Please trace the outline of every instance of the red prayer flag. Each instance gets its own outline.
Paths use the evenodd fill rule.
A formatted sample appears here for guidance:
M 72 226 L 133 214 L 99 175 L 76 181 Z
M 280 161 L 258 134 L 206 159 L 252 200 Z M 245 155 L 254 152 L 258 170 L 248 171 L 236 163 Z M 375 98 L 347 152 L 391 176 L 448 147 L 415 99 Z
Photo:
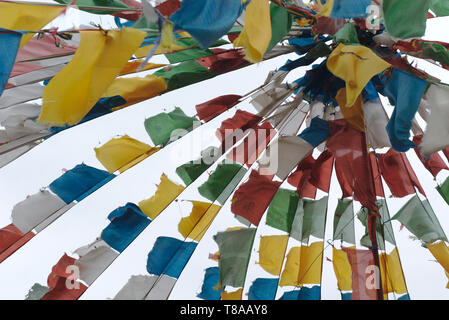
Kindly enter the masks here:
M 203 103 L 196 105 L 197 116 L 198 116 L 200 120 L 207 122 L 214 118 L 216 116 L 224 112 L 234 106 L 238 102 L 241 97 L 240 95 L 234 95 L 223 95 Z
M 0 230 L 0 253 L 7 249 L 17 241 L 23 236 L 23 234 L 14 224 L 10 224 L 5 227 L 1 229 Z
M 380 271 L 375 267 L 373 252 L 370 250 L 364 250 L 342 247 L 342 249 L 347 255 L 352 271 L 352 290 L 351 300 L 378 300 L 377 289 L 380 286 Z
M 396 151 L 391 147 L 388 152 L 384 154 L 377 154 L 380 170 L 383 177 L 390 189 L 394 197 L 403 197 L 416 192 L 414 187 L 416 187 L 421 194 L 425 195 L 424 191 L 421 186 L 405 154 Z
M 113 14 L 113 16 L 126 19 L 132 21 L 136 21 L 140 19 L 141 13 L 137 11 L 124 11 L 117 13 Z M 132 8 L 141 9 L 141 3 L 134 0 L 120 0 L 120 2 L 121 2 L 127 6 Z
M 250 166 L 254 163 L 261 152 L 266 149 L 271 139 L 275 136 L 276 132 L 269 122 L 264 122 L 261 126 L 257 126 L 255 130 L 251 130 L 242 143 L 235 147 L 232 151 L 227 154 L 227 158 L 240 163 Z
M 181 1 L 179 0 L 168 0 L 160 4 L 155 7 L 164 17 L 168 18 L 176 11 L 180 9 L 181 5 Z
M 240 32 L 236 33 L 232 33 L 227 35 L 227 36 L 229 40 L 229 41 L 233 43 L 240 35 Z
M 50 288 L 54 288 L 61 277 L 65 279 L 69 277 L 74 274 L 71 271 L 67 270 L 67 267 L 74 265 L 76 259 L 70 257 L 66 254 L 65 253 L 57 263 L 58 264 L 54 265 L 50 274 L 47 279 L 47 283 Z
M 247 129 L 255 127 L 257 123 L 263 119 L 261 117 L 246 111 L 241 110 L 237 110 L 234 116 L 223 121 L 219 129 L 217 129 L 216 136 L 223 142 L 233 135 L 234 131 L 239 130 L 245 131 Z M 239 136 L 241 135 L 237 135 L 237 140 L 243 137 Z
M 300 162 L 296 170 L 288 177 L 287 182 L 291 185 L 297 188 L 297 192 L 300 198 L 304 198 L 305 197 L 315 199 L 316 195 L 317 188 L 310 183 L 311 173 L 314 165 L 316 161 L 310 153 L 309 155 Z
M 324 150 L 316 160 L 311 172 L 310 183 L 319 189 L 327 193 L 329 193 L 330 184 L 332 172 L 334 157 L 331 152 Z
M 316 23 L 314 27 L 314 31 L 321 34 L 325 34 L 334 35 L 337 31 L 341 29 L 345 23 L 345 19 L 336 19 L 328 17 L 319 17 L 316 21 Z
M 443 153 L 449 162 L 449 147 L 442 150 Z
M 436 177 L 439 172 L 444 169 L 445 170 L 449 170 L 449 169 L 446 165 L 443 160 L 439 155 L 440 154 L 436 153 L 431 154 L 427 160 L 423 159 L 422 155 L 420 153 L 418 148 L 414 148 L 415 152 L 420 160 L 428 171 L 435 177 Z M 413 141 L 417 146 L 421 143 L 423 135 L 421 133 L 420 135 L 414 136 Z
M 230 49 L 214 48 L 210 50 L 215 53 L 213 55 L 197 59 L 198 62 L 209 69 L 210 72 L 218 74 L 229 72 L 243 67 L 249 65 L 250 63 L 244 59 L 244 55 L 242 49 Z
M 329 121 L 329 126 L 331 135 L 327 142 L 327 147 L 335 156 L 335 165 L 337 176 L 341 184 L 343 182 L 344 197 L 353 194 L 355 200 L 359 201 L 365 207 L 374 212 L 378 212 L 376 201 L 376 194 L 372 174 L 370 171 L 369 159 L 367 150 L 365 134 L 355 129 L 344 119 Z
M 281 184 L 281 182 L 277 182 L 270 180 L 267 176 L 261 175 L 255 170 L 253 170 L 250 175 L 249 179 L 236 190 L 233 197 L 231 207 L 231 211 L 235 214 L 244 218 L 256 226 L 259 224 L 261 218 Z
M 382 183 L 380 171 L 377 163 L 377 159 L 374 153 L 370 153 L 371 166 L 373 174 L 374 181 L 376 193 L 376 195 L 385 198 L 385 196 Z
M 42 297 L 41 300 L 77 300 L 87 289 L 87 287 L 81 283 L 77 281 L 75 283 L 71 282 L 69 288 L 66 283 L 69 282 L 66 278 L 59 277 L 53 288 Z

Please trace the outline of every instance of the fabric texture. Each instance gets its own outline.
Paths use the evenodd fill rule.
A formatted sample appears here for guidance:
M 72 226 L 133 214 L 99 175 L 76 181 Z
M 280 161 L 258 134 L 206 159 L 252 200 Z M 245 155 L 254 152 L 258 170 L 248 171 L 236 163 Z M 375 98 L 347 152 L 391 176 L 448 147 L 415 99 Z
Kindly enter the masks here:
M 238 102 L 241 97 L 240 95 L 223 95 L 203 103 L 196 105 L 196 109 L 197 113 L 199 119 L 208 122 L 216 116 L 224 112 L 230 108 Z
M 433 176 L 435 178 L 441 170 L 449 170 L 447 166 L 444 161 L 438 153 L 434 153 L 430 155 L 424 159 L 419 150 L 419 146 L 421 143 L 422 139 L 422 135 L 417 135 L 413 137 L 413 141 L 417 148 L 415 148 L 415 152 L 417 156 L 420 160 L 424 166 Z
M 57 17 L 65 8 L 48 5 L 39 5 L 22 3 L 2 2 L 0 5 L 0 28 L 12 30 L 31 31 L 35 31 L 40 30 L 51 21 Z M 20 47 L 21 48 L 33 37 L 34 33 L 30 32 L 22 37 Z
M 216 75 L 208 71 L 210 70 L 196 61 L 185 61 L 177 65 L 166 67 L 157 71 L 152 75 L 162 77 L 166 80 L 168 90 L 174 90 L 198 82 L 211 78 Z
M 155 145 L 163 145 L 174 139 L 172 138 L 179 135 L 178 131 L 181 130 L 186 131 L 190 131 L 196 119 L 195 117 L 190 117 L 185 114 L 180 108 L 176 107 L 175 110 L 168 113 L 160 113 L 145 120 L 144 125 L 147 132 Z
M 215 287 L 217 287 L 219 283 L 219 268 L 217 267 L 210 267 L 205 270 L 205 273 L 203 283 L 201 288 L 201 292 L 196 296 L 199 298 L 205 300 L 220 300 L 220 290 L 215 289 Z
M 361 202 L 363 206 L 375 211 L 377 210 L 376 203 L 376 191 L 374 187 L 374 182 L 368 166 L 370 160 L 367 153 L 365 137 L 363 133 L 355 129 L 350 125 L 344 119 L 329 121 L 330 125 L 331 136 L 327 143 L 327 147 L 335 156 L 335 168 L 338 180 L 344 192 L 343 197 L 351 196 L 354 192 L 354 199 Z
M 431 0 L 423 0 L 410 5 L 410 2 L 406 0 L 383 0 L 382 10 L 384 15 L 384 20 L 386 28 L 389 34 L 395 37 L 403 39 L 412 38 L 419 38 L 425 34 L 427 18 L 427 14 L 430 8 Z
M 427 126 L 422 139 L 422 143 L 419 145 L 419 149 L 422 154 L 426 156 L 436 152 L 449 146 L 449 129 L 446 127 L 449 120 L 449 114 L 445 102 L 449 97 L 449 90 L 445 87 L 431 84 L 425 96 L 425 97 L 430 107 L 431 113 L 427 122 Z
M 245 24 L 239 36 L 234 42 L 234 46 L 240 46 L 245 48 L 245 57 L 249 62 L 256 63 L 262 61 L 263 56 L 267 49 L 270 43 L 272 35 L 271 31 L 270 8 L 268 1 L 262 0 L 252 0 L 246 8 L 245 17 Z
M 304 243 L 308 243 L 311 235 L 322 240 L 324 237 L 325 225 L 327 210 L 328 197 L 326 196 L 318 200 L 300 199 L 290 233 L 293 238 Z
M 155 193 L 151 198 L 140 201 L 138 205 L 141 211 L 146 215 L 152 219 L 154 219 L 180 194 L 184 191 L 184 187 L 175 183 L 168 178 L 165 174 L 162 174 L 160 178 L 160 182 Z
M 438 240 L 443 240 L 447 241 L 446 235 L 439 225 L 437 219 L 428 203 L 424 203 L 415 195 L 400 209 L 392 219 L 400 221 L 405 227 L 419 239 L 426 243 L 432 243 Z
M 58 210 L 64 207 L 66 203 L 56 195 L 46 190 L 43 190 L 26 198 L 26 199 L 16 204 L 13 208 L 11 215 L 12 222 L 24 234 L 30 231 Z
M 266 271 L 271 274 L 275 276 L 279 276 L 281 272 L 284 258 L 287 248 L 288 241 L 289 237 L 288 235 L 274 235 L 272 236 L 262 236 L 260 240 L 259 253 L 259 265 Z M 277 281 L 276 284 L 277 287 Z
M 110 173 L 112 173 L 118 170 L 121 172 L 125 171 L 127 165 L 143 156 L 147 157 L 153 153 L 159 150 L 159 148 L 155 148 L 151 146 L 132 138 L 127 135 L 125 135 L 119 138 L 114 138 L 109 141 L 100 147 L 94 149 L 97 158 Z
M 279 279 L 273 278 L 275 279 L 263 278 L 256 278 L 249 289 L 248 300 L 274 300 L 276 293 Z
M 220 283 L 224 286 L 243 287 L 245 279 L 246 271 L 250 258 L 251 250 L 256 232 L 256 228 L 245 228 L 241 229 L 223 232 L 219 232 L 214 238 L 218 245 L 220 254 L 219 265 Z
M 60 126 L 67 124 L 72 125 L 80 121 L 92 108 L 108 87 L 118 75 L 143 40 L 146 33 L 132 28 L 124 28 L 120 30 L 109 30 L 106 37 L 102 31 L 81 31 L 81 43 L 73 58 L 65 68 L 55 76 L 45 88 L 42 97 L 43 101 L 41 114 L 38 120 L 44 123 Z
M 369 281 L 368 277 L 374 272 L 366 272 L 367 268 L 374 265 L 374 258 L 372 250 L 361 250 L 353 248 L 341 248 L 347 254 L 348 260 L 350 264 L 352 272 L 352 291 L 351 300 L 377 300 L 377 292 L 375 284 L 379 280 L 375 278 L 374 281 Z M 368 288 L 367 283 L 373 284 L 373 286 Z
M 333 240 L 339 240 L 350 243 L 356 245 L 355 239 L 354 218 L 353 200 L 349 199 L 338 199 L 337 209 L 335 209 L 333 229 Z
M 321 280 L 322 258 L 323 242 L 313 242 L 310 246 L 292 247 L 287 255 L 287 260 L 278 286 L 296 286 L 304 284 L 320 284 Z
M 130 278 L 123 288 L 115 295 L 114 300 L 143 300 L 148 292 L 149 292 L 158 278 L 158 277 L 154 276 L 142 275 L 134 275 L 130 277 Z
M 415 187 L 422 195 L 426 195 L 407 158 L 404 154 L 396 151 L 391 147 L 388 152 L 384 154 L 377 154 L 378 162 L 381 173 L 394 197 L 403 197 L 416 192 Z
M 267 149 L 267 151 L 258 161 L 261 168 L 261 172 L 264 174 L 276 174 L 281 180 L 285 180 L 292 170 L 310 153 L 311 153 L 314 147 L 306 141 L 296 136 L 282 136 L 272 142 Z
M 231 206 L 231 212 L 245 219 L 255 225 L 259 225 L 260 220 L 266 209 L 270 203 L 281 183 L 282 182 L 275 182 L 266 176 L 260 175 L 257 171 L 253 170 L 250 175 L 248 181 L 240 185 L 234 194 Z
M 207 0 L 183 0 L 181 3 L 181 8 L 174 13 L 170 19 L 175 25 L 191 34 L 200 44 L 203 48 L 207 48 L 224 35 L 230 30 L 239 16 L 241 15 L 243 8 L 241 0 L 218 0 L 213 1 Z
M 275 195 L 270 203 L 267 214 L 266 224 L 274 228 L 290 233 L 295 216 L 298 204 L 300 200 L 298 195 L 295 191 L 282 188 L 279 188 Z
M 370 49 L 364 46 L 350 45 L 345 45 L 341 43 L 334 50 L 329 57 L 326 64 L 329 71 L 346 82 L 346 106 L 349 107 L 353 106 L 362 91 L 372 77 L 380 73 L 391 66 L 391 65 L 380 58 Z
M 0 29 L 0 46 L 3 48 L 0 52 L 0 60 L 2 63 L 0 66 L 0 96 L 7 83 L 14 65 L 19 48 L 22 36 L 22 34 L 18 32 L 11 31 Z
M 10 224 L 0 229 L 0 253 L 6 250 L 7 249 L 17 241 L 25 235 L 13 224 Z
M 319 145 L 329 137 L 330 133 L 328 123 L 326 120 L 320 119 L 319 117 L 315 117 L 310 121 L 310 126 L 303 130 L 298 136 L 300 138 L 310 143 L 313 147 L 317 147 Z
M 130 243 L 148 226 L 151 221 L 139 208 L 138 206 L 132 203 L 127 203 L 126 205 L 111 212 L 108 216 L 110 223 L 101 233 L 101 237 L 106 243 L 119 252 L 123 252 Z
M 396 105 L 387 126 L 387 130 L 392 147 L 399 152 L 405 152 L 415 147 L 415 144 L 409 140 L 410 134 L 410 130 L 412 126 L 412 121 L 418 109 L 424 93 L 428 86 L 427 82 L 413 76 L 407 72 L 395 68 L 386 84 L 384 88 L 384 93 L 389 99 L 391 104 Z
M 57 195 L 67 204 L 68 204 L 77 199 L 96 185 L 109 178 L 111 176 L 108 172 L 88 166 L 83 163 L 66 172 L 60 177 L 53 181 L 49 186 L 50 190 Z
M 242 166 L 238 164 L 232 163 L 222 163 L 217 166 L 215 171 L 209 176 L 208 180 L 198 187 L 198 192 L 204 197 L 212 202 L 216 200 L 221 194 L 232 180 L 237 173 L 241 170 Z
M 90 286 L 109 266 L 118 256 L 120 254 L 107 245 L 104 241 L 100 240 L 90 245 L 86 252 L 75 261 L 75 266 L 79 267 L 79 279 L 83 281 Z

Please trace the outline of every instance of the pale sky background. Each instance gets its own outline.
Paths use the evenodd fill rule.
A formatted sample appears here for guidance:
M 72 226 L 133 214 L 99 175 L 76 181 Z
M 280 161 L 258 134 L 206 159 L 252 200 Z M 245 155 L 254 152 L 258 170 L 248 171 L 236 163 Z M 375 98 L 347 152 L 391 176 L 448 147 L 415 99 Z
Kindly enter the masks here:
M 114 137 L 125 134 L 152 145 L 143 125 L 144 119 L 163 111 L 171 111 L 176 105 L 189 115 L 195 115 L 195 105 L 224 94 L 244 94 L 262 84 L 268 72 L 282 66 L 288 58 L 293 59 L 298 57 L 295 53 L 283 56 L 171 92 L 66 130 L 52 137 L 15 161 L 0 169 L 0 227 L 9 224 L 12 207 L 28 195 L 36 193 L 41 187 L 46 186 L 62 174 L 62 169 L 70 169 L 82 162 L 98 168 L 103 168 L 95 156 L 93 148 L 105 143 Z M 211 145 L 219 145 L 214 132 L 223 120 L 234 115 L 234 108 L 130 169 L 78 204 L 36 236 L 16 253 L 0 265 L 0 299 L 23 299 L 30 288 L 36 282 L 44 285 L 52 267 L 65 252 L 69 254 L 78 248 L 94 241 L 108 223 L 107 216 L 111 211 L 127 202 L 136 203 L 153 195 L 160 176 L 164 172 L 174 181 L 181 183 L 174 171 L 177 166 L 198 157 L 200 150 Z M 131 275 L 146 274 L 146 258 L 158 235 L 179 237 L 177 225 L 181 217 L 186 216 L 191 212 L 189 202 L 179 202 L 168 207 L 114 262 L 83 295 L 80 299 L 101 299 L 112 298 L 128 280 Z M 449 290 L 445 288 L 448 281 L 441 266 L 435 262 L 433 256 L 420 243 L 409 238 L 410 232 L 405 229 L 399 231 L 400 224 L 394 220 L 393 227 L 408 289 L 412 299 L 449 299 Z M 200 290 L 206 268 L 217 264 L 208 258 L 208 254 L 216 252 L 218 248 L 212 237 L 219 231 L 223 231 L 228 227 L 241 225 L 232 215 L 228 200 L 197 248 L 176 285 L 170 299 L 195 299 Z M 444 230 L 449 230 L 449 217 L 448 206 L 435 189 L 436 183 L 430 173 L 425 169 L 412 150 L 406 153 Z M 264 224 L 263 217 L 256 236 L 244 290 L 244 299 L 253 280 L 259 277 L 271 277 L 256 264 L 260 235 L 273 235 L 282 233 Z M 324 253 L 322 285 L 322 299 L 340 299 L 331 262 L 325 260 L 332 257 L 332 247 L 328 246 Z M 426 39 L 448 41 L 449 18 L 429 19 Z M 332 238 L 333 214 L 341 192 L 334 173 L 331 185 L 326 229 L 325 242 Z M 419 66 L 449 84 L 449 73 L 426 62 L 420 62 Z M 178 198 L 184 200 L 200 199 L 195 188 L 208 178 L 203 175 Z M 94 21 L 106 28 L 113 26 L 111 19 L 83 13 L 80 21 Z M 411 196 L 400 199 L 386 198 L 391 217 Z M 73 14 L 69 12 L 68 16 L 60 18 L 53 23 L 67 27 L 73 22 Z M 302 76 L 308 68 L 301 68 L 291 72 L 286 80 L 292 81 Z M 237 108 L 255 112 L 246 100 Z M 362 227 L 356 218 L 356 230 L 358 239 L 362 234 Z M 436 178 L 441 183 L 449 173 L 445 172 Z M 390 115 L 393 109 L 383 99 L 387 111 Z M 278 290 L 277 298 L 292 287 Z M 158 56 L 153 62 L 165 61 L 165 57 Z M 138 76 L 154 73 L 150 70 Z M 355 213 L 361 205 L 355 204 Z M 390 192 L 384 183 L 388 197 Z M 319 193 L 317 200 L 325 194 Z

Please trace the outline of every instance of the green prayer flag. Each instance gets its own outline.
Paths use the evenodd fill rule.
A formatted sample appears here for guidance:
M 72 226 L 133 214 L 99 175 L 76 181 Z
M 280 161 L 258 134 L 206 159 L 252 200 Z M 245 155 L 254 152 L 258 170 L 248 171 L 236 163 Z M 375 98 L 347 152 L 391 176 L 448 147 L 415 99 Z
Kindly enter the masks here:
M 223 204 L 220 196 L 225 189 L 228 185 L 239 172 L 242 168 L 246 171 L 241 165 L 234 163 L 226 163 L 226 161 L 217 166 L 216 170 L 212 173 L 207 181 L 198 188 L 199 193 L 204 197 L 212 202 L 216 200 L 220 197 L 221 203 Z
M 339 240 L 344 241 L 355 245 L 355 238 L 354 217 L 353 200 L 347 199 L 338 199 L 338 203 L 335 212 L 334 216 L 333 233 L 333 240 Z
M 144 125 L 147 132 L 155 145 L 161 145 L 169 142 L 172 136 L 173 131 L 179 129 L 183 129 L 189 131 L 191 130 L 195 121 L 200 121 L 195 117 L 190 117 L 185 114 L 178 106 L 174 110 L 168 113 L 160 113 L 145 120 Z M 182 132 L 177 131 L 177 134 Z
M 432 0 L 430 7 L 430 9 L 434 12 L 437 17 L 446 16 L 448 16 L 449 14 L 449 1 L 445 0 Z
M 426 58 L 430 58 L 443 64 L 444 65 L 449 66 L 449 52 L 443 45 L 436 43 L 424 43 L 424 48 L 423 53 Z
M 427 16 L 432 0 L 421 0 L 417 1 L 403 0 L 384 0 L 382 8 L 383 8 L 384 20 L 388 32 L 391 36 L 403 39 L 422 37 L 425 33 L 426 28 Z
M 193 181 L 194 181 L 205 171 L 211 166 L 207 164 L 206 164 L 201 160 L 199 161 L 191 161 L 178 167 L 177 166 L 176 172 L 181 179 L 182 179 L 186 186 L 190 185 Z
M 111 14 L 118 13 L 121 11 L 113 10 L 95 10 L 94 7 L 103 7 L 118 8 L 125 9 L 130 8 L 123 3 L 119 1 L 115 0 L 76 0 L 76 6 L 79 6 L 79 9 L 86 12 L 97 14 Z M 71 3 L 71 0 L 54 0 L 59 3 L 67 5 Z M 89 9 L 86 7 L 93 7 L 93 9 Z
M 267 52 L 271 51 L 274 46 L 280 41 L 281 41 L 284 36 L 287 35 L 291 28 L 293 19 L 291 15 L 287 11 L 285 8 L 272 4 L 270 4 L 271 30 L 272 35 L 271 40 L 266 51 Z
M 170 64 L 174 64 L 180 62 L 196 59 L 203 57 L 209 56 L 214 54 L 213 52 L 207 49 L 205 50 L 198 48 L 193 48 L 191 49 L 183 50 L 167 54 L 165 54 L 166 58 L 169 60 Z
M 378 244 L 379 249 L 385 250 L 385 246 L 384 241 L 385 240 L 394 245 L 396 244 L 388 210 L 387 204 L 385 199 L 381 199 L 376 201 L 377 207 L 378 207 L 381 218 L 377 217 L 376 220 L 376 237 Z M 367 247 L 371 247 L 372 243 L 369 237 L 368 228 L 368 218 L 369 212 L 366 208 L 362 208 L 357 215 L 359 219 L 365 228 L 365 233 L 360 242 L 363 246 Z
M 266 220 L 266 224 L 274 228 L 290 233 L 298 204 L 299 200 L 299 196 L 296 191 L 287 189 L 279 188 L 272 200 L 269 206 Z
M 208 71 L 208 69 L 196 61 L 192 60 L 180 63 L 179 65 L 166 67 L 159 70 L 154 73 L 155 76 L 163 77 L 167 83 L 168 90 L 173 90 L 179 88 L 214 77 L 216 75 Z
M 334 40 L 336 43 L 351 44 L 359 44 L 359 42 L 357 32 L 355 27 L 354 24 L 350 23 L 346 23 L 334 36 Z
M 332 52 L 332 49 L 323 41 L 324 42 L 320 42 L 312 48 L 306 53 L 305 58 L 311 60 L 316 60 L 317 58 L 329 56 Z
M 35 283 L 31 288 L 25 298 L 25 300 L 40 300 L 45 294 L 49 292 L 49 288 L 38 283 Z
M 441 186 L 437 186 L 436 188 L 440 194 L 446 202 L 448 205 L 449 203 L 449 177 L 448 177 Z
M 246 228 L 232 231 L 219 232 L 214 238 L 219 248 L 220 257 L 218 262 L 219 266 L 219 277 L 221 285 L 224 286 L 243 287 L 245 281 L 247 269 L 257 228 Z
M 447 240 L 446 236 L 437 222 L 437 220 L 432 210 L 429 210 L 429 204 L 421 202 L 421 201 L 416 194 L 404 205 L 392 219 L 398 220 L 412 233 L 419 239 L 426 243 L 432 243 L 438 240 Z
M 429 215 L 435 226 L 438 230 L 438 232 L 439 234 L 444 236 L 444 240 L 447 242 L 449 242 L 442 227 L 441 226 L 428 200 L 426 199 L 427 200 L 423 200 L 422 203 L 426 211 Z
M 327 213 L 328 195 L 319 200 L 301 199 L 298 205 L 297 213 L 298 219 L 295 216 L 290 236 L 304 243 L 309 243 L 309 237 L 313 236 L 320 239 L 324 239 L 326 215 Z

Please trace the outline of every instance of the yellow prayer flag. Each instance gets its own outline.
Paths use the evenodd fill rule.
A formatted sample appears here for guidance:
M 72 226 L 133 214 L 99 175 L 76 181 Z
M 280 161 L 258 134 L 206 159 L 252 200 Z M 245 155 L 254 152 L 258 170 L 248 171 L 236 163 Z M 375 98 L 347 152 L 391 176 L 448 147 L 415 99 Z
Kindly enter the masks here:
M 222 291 L 221 294 L 221 300 L 242 300 L 242 297 L 243 289 L 241 288 L 236 291 L 232 292 L 228 292 Z
M 199 237 L 201 238 L 204 233 L 221 207 L 217 205 L 211 203 L 199 201 L 191 201 L 193 205 L 192 210 L 189 216 L 182 218 L 178 226 L 178 231 L 186 238 L 188 237 L 194 240 L 200 241 L 195 238 Z
M 365 124 L 363 106 L 363 99 L 361 93 L 357 98 L 354 104 L 350 107 L 346 105 L 346 91 L 344 87 L 337 92 L 336 99 L 340 107 L 340 110 L 347 122 L 354 128 L 362 132 L 365 132 Z
M 259 256 L 259 263 L 262 268 L 270 274 L 280 276 L 282 266 L 289 237 L 288 235 L 275 235 L 273 236 L 264 236 L 260 239 Z
M 121 69 L 120 75 L 124 75 L 132 73 L 136 73 L 138 68 L 142 62 L 142 59 L 136 59 L 138 60 L 128 61 L 122 70 Z M 166 66 L 166 64 L 147 63 L 140 71 L 144 71 Z
M 329 17 L 332 11 L 334 3 L 334 0 L 326 0 L 323 5 L 322 1 L 317 1 L 318 12 L 316 15 L 316 17 L 320 17 L 324 16 Z
M 352 291 L 352 270 L 347 254 L 343 250 L 334 248 L 333 249 L 333 266 L 334 270 L 337 280 L 337 285 L 339 290 L 344 291 Z
M 342 79 L 346 82 L 346 106 L 351 106 L 354 104 L 364 88 L 372 77 L 378 74 L 391 66 L 391 65 L 379 57 L 370 49 L 361 45 L 349 45 L 339 44 L 332 52 L 327 61 L 327 67 L 334 75 Z
M 129 59 L 142 42 L 145 36 L 144 32 L 131 28 L 123 28 L 123 30 L 108 30 L 106 35 L 104 31 L 96 30 L 80 31 L 81 37 L 81 42 L 72 60 L 49 83 L 44 90 L 43 94 L 42 111 L 38 120 L 41 122 L 53 125 L 72 125 L 78 122 L 88 113 L 125 66 Z
M 322 253 L 324 246 L 324 242 L 320 241 L 312 243 L 310 246 L 292 247 L 288 254 L 286 264 L 282 273 L 279 285 L 282 286 L 296 286 L 304 284 L 321 284 L 322 260 L 323 256 Z
M 38 31 L 58 16 L 65 8 L 65 7 L 40 4 L 31 4 L 8 2 L 0 2 L 0 28 L 22 31 Z M 21 41 L 20 48 L 21 48 L 33 37 L 34 33 L 23 34 Z
M 444 241 L 440 241 L 432 244 L 426 243 L 426 247 L 430 250 L 432 254 L 441 266 L 444 268 L 446 276 L 449 278 L 449 250 L 445 242 Z M 449 282 L 446 287 L 447 288 L 449 289 Z
M 388 292 L 394 292 L 398 294 L 403 294 L 407 293 L 407 290 L 404 276 L 400 261 L 400 259 L 397 247 L 390 252 L 390 253 L 386 255 L 386 270 L 385 274 L 380 273 L 384 282 L 388 280 Z M 385 254 L 381 254 L 381 259 L 385 259 Z M 387 286 L 384 283 L 384 288 L 386 289 Z M 381 272 L 382 270 L 382 264 L 381 266 Z
M 127 134 L 122 137 L 112 139 L 99 148 L 95 148 L 96 157 L 111 174 L 117 170 L 124 171 L 137 163 L 135 160 L 139 159 L 138 163 L 161 148 L 153 147 L 130 137 Z
M 138 205 L 142 212 L 148 216 L 153 220 L 186 188 L 173 182 L 164 174 L 162 173 L 160 183 L 155 193 L 151 198 L 141 201 Z
M 118 78 L 114 80 L 104 93 L 102 97 L 112 97 L 118 95 L 126 100 L 126 104 L 119 107 L 113 110 L 120 109 L 133 104 L 149 99 L 162 93 L 167 89 L 167 84 L 164 78 L 152 75 L 148 75 L 144 77 Z
M 235 47 L 245 47 L 245 59 L 252 63 L 256 63 L 262 61 L 263 56 L 269 45 L 272 37 L 271 28 L 270 8 L 268 0 L 252 0 L 246 8 L 245 19 L 244 26 L 238 38 L 234 42 Z
M 196 225 L 193 229 L 188 236 L 190 238 L 198 242 L 200 241 L 212 223 L 214 219 L 220 210 L 221 206 L 213 204 L 212 204 L 203 215 L 199 222 Z

